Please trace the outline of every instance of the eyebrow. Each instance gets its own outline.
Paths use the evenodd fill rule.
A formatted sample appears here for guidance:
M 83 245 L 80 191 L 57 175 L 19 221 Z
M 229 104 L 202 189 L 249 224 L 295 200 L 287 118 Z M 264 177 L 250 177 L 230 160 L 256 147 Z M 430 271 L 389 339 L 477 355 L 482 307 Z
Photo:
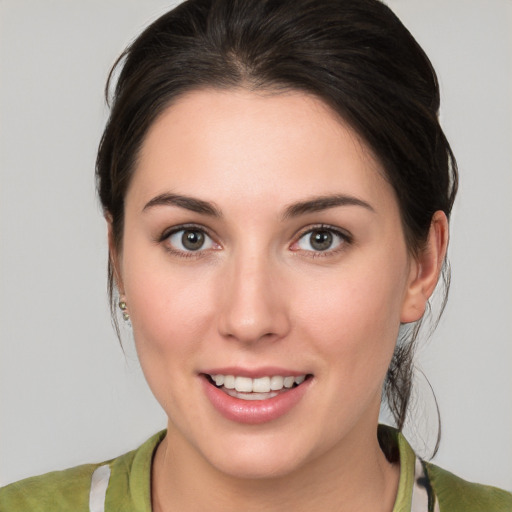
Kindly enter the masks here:
M 221 217 L 222 215 L 219 209 L 212 203 L 192 197 L 170 193 L 164 193 L 155 197 L 146 203 L 142 211 L 147 211 L 147 210 L 157 206 L 177 206 L 197 213 L 214 217 Z
M 343 206 L 357 206 L 362 207 L 374 213 L 376 212 L 373 207 L 368 203 L 355 197 L 347 195 L 327 195 L 325 196 L 314 197 L 308 200 L 295 203 L 288 206 L 285 210 L 283 217 L 285 219 L 295 217 L 306 214 L 317 212 L 336 207 Z
M 314 197 L 307 200 L 294 203 L 286 207 L 283 215 L 283 219 L 296 217 L 310 213 L 313 213 L 340 206 L 357 206 L 362 207 L 372 212 L 375 212 L 374 208 L 368 203 L 362 200 L 352 196 L 339 194 Z M 222 213 L 213 203 L 188 196 L 170 193 L 164 193 L 155 197 L 145 204 L 143 211 L 150 209 L 157 206 L 176 206 L 201 214 L 218 218 L 222 217 Z

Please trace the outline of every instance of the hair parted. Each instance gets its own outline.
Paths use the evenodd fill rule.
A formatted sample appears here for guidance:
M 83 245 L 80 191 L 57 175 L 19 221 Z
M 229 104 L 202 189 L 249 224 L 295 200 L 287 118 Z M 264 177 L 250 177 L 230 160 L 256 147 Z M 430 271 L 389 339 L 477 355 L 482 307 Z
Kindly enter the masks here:
M 427 238 L 433 214 L 440 209 L 449 217 L 457 190 L 458 178 L 456 161 L 438 120 L 440 97 L 436 74 L 426 54 L 392 11 L 379 0 L 187 0 L 149 25 L 116 61 L 106 86 L 107 101 L 111 104 L 111 112 L 99 148 L 96 166 L 97 188 L 104 212 L 111 220 L 114 243 L 119 250 L 122 246 L 124 200 L 137 163 L 138 154 L 148 130 L 159 115 L 178 97 L 189 91 L 204 88 L 242 88 L 265 91 L 296 90 L 307 92 L 321 99 L 353 128 L 381 162 L 387 179 L 395 189 L 408 248 L 413 255 L 421 249 Z M 417 324 L 399 339 L 385 382 L 384 393 L 398 428 L 402 430 L 411 393 L 414 348 L 419 328 Z M 119 334 L 115 313 L 113 265 L 109 260 L 109 291 L 115 327 Z M 445 263 L 442 280 L 449 285 L 449 269 Z M 112 87 L 113 76 L 118 73 L 117 83 Z

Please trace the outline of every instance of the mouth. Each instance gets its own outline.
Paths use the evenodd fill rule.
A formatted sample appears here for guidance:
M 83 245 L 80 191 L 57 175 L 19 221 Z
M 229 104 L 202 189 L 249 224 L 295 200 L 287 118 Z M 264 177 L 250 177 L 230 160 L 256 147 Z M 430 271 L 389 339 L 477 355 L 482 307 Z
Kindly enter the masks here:
M 293 389 L 301 385 L 312 377 L 311 373 L 294 376 L 290 376 L 270 375 L 257 378 L 253 378 L 228 374 L 203 374 L 206 380 L 213 386 L 234 398 L 249 401 L 256 401 L 267 400 L 288 392 Z

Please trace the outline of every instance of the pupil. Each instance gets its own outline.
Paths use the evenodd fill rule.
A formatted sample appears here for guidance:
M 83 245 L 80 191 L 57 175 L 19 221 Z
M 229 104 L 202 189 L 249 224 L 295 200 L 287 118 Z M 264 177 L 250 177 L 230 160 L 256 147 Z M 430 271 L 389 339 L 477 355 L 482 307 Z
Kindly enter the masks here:
M 316 231 L 311 234 L 310 241 L 312 247 L 317 250 L 322 251 L 329 249 L 331 246 L 333 241 L 333 237 L 332 233 L 326 230 Z
M 192 251 L 199 250 L 203 246 L 204 242 L 204 234 L 199 231 L 184 231 L 182 238 L 182 243 L 185 248 Z

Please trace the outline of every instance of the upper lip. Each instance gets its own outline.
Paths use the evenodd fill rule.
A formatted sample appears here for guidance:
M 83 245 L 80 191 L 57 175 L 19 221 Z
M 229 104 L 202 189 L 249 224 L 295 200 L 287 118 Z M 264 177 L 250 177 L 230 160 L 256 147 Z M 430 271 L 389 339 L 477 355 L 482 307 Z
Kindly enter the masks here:
M 267 376 L 280 376 L 284 377 L 291 376 L 295 377 L 303 375 L 308 375 L 309 372 L 286 369 L 281 367 L 269 366 L 254 368 L 233 367 L 222 367 L 207 369 L 200 372 L 200 373 L 210 375 L 231 375 L 252 378 L 259 378 Z

